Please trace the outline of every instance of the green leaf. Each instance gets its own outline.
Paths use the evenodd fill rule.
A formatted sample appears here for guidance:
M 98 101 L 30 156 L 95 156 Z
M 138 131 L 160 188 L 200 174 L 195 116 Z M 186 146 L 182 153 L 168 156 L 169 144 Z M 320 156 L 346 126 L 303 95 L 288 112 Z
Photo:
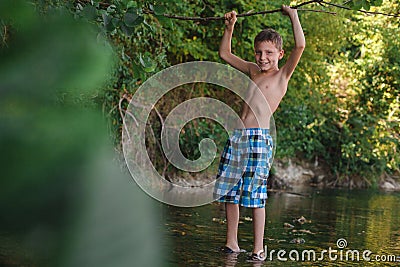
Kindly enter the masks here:
M 383 4 L 383 0 L 372 0 L 371 3 L 371 5 L 376 6 L 381 6 Z
M 121 27 L 120 25 L 121 30 L 125 35 L 130 36 L 134 33 L 134 28 L 132 27 L 130 27 L 122 23 L 121 22 Z
M 153 10 L 155 15 L 163 15 L 165 13 L 166 9 L 164 6 L 160 5 L 155 5 L 157 6 L 153 6 Z
M 136 26 L 144 22 L 144 17 L 143 16 L 139 16 L 137 20 L 135 22 L 135 26 Z
M 120 0 L 121 4 L 123 5 L 127 5 L 131 2 L 135 2 L 131 0 Z
M 137 8 L 138 6 L 136 1 L 129 1 L 126 5 L 127 9 L 133 8 Z
M 124 22 L 127 26 L 132 27 L 136 26 L 138 24 L 134 22 L 139 18 L 139 15 L 135 13 L 126 13 L 124 16 Z
M 166 17 L 161 15 L 159 16 L 160 15 L 156 15 L 157 20 L 162 24 L 165 26 L 167 26 L 171 28 L 173 27 L 173 24 L 172 19 Z
M 109 8 L 108 6 L 106 11 L 111 14 L 112 13 L 114 13 L 116 9 L 116 6 L 114 5 L 110 5 Z
M 364 9 L 368 11 L 370 10 L 371 4 L 369 2 L 365 1 L 364 0 L 363 7 Z
M 138 78 L 138 79 L 142 77 L 143 70 L 140 65 L 136 64 L 133 60 L 132 64 L 133 76 L 134 78 Z
M 365 1 L 363 0 L 356 0 L 351 2 L 350 2 L 352 6 L 352 9 L 355 10 L 360 10 L 363 6 Z
M 145 53 L 145 55 L 140 55 L 139 59 L 142 66 L 145 72 L 153 72 L 155 69 L 157 65 L 157 63 L 152 61 L 152 60 L 149 55 L 149 53 Z
M 120 19 L 116 18 L 112 18 L 112 26 L 113 24 L 114 28 L 118 28 L 116 27 L 120 26 L 121 22 Z
M 110 32 L 114 30 L 115 28 L 115 26 L 113 22 L 114 18 L 111 18 L 113 17 L 106 14 L 104 14 L 102 15 L 103 19 L 104 26 L 106 30 L 106 31 Z
M 140 14 L 139 13 L 138 11 L 140 10 L 140 11 L 142 10 L 134 7 L 131 7 L 127 9 L 126 13 Z
M 106 26 L 107 24 L 111 23 L 112 17 L 108 15 L 105 13 L 103 13 L 102 16 L 104 25 Z
M 355 10 L 359 10 L 363 7 L 365 0 L 355 0 L 353 1 L 347 1 L 346 4 L 347 5 L 352 9 Z

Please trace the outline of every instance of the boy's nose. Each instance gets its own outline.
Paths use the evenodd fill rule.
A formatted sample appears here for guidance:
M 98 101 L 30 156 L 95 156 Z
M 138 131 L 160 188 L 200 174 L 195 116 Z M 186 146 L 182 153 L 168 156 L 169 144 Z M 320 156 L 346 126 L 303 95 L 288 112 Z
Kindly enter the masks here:
M 262 52 L 261 55 L 261 59 L 266 59 L 266 53 Z

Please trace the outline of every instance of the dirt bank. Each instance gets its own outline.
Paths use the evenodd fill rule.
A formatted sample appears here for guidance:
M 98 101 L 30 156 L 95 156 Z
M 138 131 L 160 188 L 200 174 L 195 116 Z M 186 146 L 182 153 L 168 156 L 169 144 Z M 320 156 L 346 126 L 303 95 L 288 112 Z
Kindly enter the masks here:
M 363 177 L 344 178 L 340 179 L 330 172 L 330 168 L 317 160 L 314 163 L 296 159 L 275 159 L 269 180 L 269 186 L 274 189 L 282 189 L 305 186 L 312 186 L 322 188 L 330 188 L 337 187 L 354 189 L 355 188 L 369 188 L 374 186 L 367 180 Z M 392 191 L 400 191 L 400 176 L 390 176 L 385 173 L 379 179 L 378 187 L 383 190 Z

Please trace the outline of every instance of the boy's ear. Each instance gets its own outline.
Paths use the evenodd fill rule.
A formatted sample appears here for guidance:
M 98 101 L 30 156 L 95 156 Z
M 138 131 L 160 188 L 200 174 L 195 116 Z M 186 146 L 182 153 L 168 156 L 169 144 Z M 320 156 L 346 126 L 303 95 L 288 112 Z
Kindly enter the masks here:
M 284 54 L 284 50 L 281 50 L 279 53 L 279 60 L 283 58 Z

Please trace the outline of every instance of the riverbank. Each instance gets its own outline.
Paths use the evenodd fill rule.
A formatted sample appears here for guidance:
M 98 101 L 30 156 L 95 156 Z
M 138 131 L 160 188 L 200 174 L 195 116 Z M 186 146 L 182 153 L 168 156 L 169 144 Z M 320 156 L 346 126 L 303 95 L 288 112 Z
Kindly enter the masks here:
M 333 174 L 327 166 L 317 160 L 313 162 L 309 162 L 296 159 L 275 159 L 269 180 L 269 186 L 274 189 L 284 189 L 296 187 L 305 187 L 309 186 L 321 188 L 341 188 L 358 189 L 376 187 L 382 190 L 389 191 L 400 191 L 400 176 L 390 176 L 386 173 L 382 174 L 377 185 L 373 185 L 364 177 L 358 177 L 344 178 L 340 179 Z
M 380 176 L 376 184 L 372 184 L 366 177 L 357 176 L 340 178 L 336 175 L 332 173 L 330 168 L 324 163 L 317 160 L 313 162 L 292 158 L 279 159 L 275 158 L 273 164 L 268 181 L 268 188 L 275 190 L 282 190 L 295 188 L 301 190 L 302 188 L 313 187 L 321 189 L 343 188 L 344 189 L 378 189 L 386 191 L 396 191 L 400 192 L 400 173 L 391 176 L 385 173 Z M 216 170 L 207 170 L 205 171 L 196 173 L 184 172 L 174 173 L 166 176 L 169 181 L 177 185 L 186 187 L 191 186 L 198 187 L 213 182 L 215 178 Z

